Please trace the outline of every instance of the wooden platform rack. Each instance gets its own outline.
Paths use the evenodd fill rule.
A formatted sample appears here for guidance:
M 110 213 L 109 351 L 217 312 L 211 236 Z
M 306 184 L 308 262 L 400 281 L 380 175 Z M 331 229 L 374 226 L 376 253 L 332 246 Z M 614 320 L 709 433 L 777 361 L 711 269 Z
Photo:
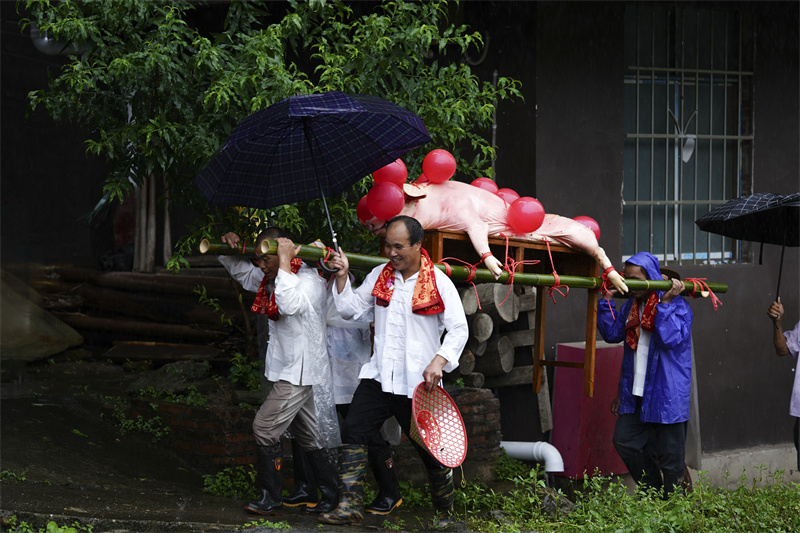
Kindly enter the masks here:
M 599 277 L 599 267 L 593 258 L 559 243 L 549 243 L 549 252 L 546 244 L 499 237 L 489 237 L 490 250 L 502 262 L 507 255 L 517 263 L 527 260 L 539 260 L 538 264 L 517 266 L 516 272 L 551 274 L 554 266 L 559 275 L 573 275 Z M 587 296 L 585 337 L 586 343 L 584 362 L 561 362 L 553 360 L 546 360 L 544 356 L 544 338 L 547 294 L 547 290 L 538 290 L 535 323 L 535 340 L 533 362 L 533 387 L 538 394 L 542 380 L 542 371 L 545 366 L 577 367 L 584 369 L 584 390 L 587 397 L 593 396 L 594 387 L 596 326 L 598 295 L 596 291 L 586 291 Z M 426 230 L 423 245 L 435 263 L 448 258 L 475 258 L 469 261 L 473 263 L 478 261 L 477 255 L 466 233 L 442 230 Z M 455 261 L 449 261 L 454 265 L 460 265 Z

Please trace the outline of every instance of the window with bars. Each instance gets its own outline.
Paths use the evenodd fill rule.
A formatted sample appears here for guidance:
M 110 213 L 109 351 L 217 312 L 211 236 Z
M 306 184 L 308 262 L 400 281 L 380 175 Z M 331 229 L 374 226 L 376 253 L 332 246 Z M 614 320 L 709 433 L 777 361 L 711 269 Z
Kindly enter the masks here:
M 625 15 L 625 47 L 624 112 L 625 128 L 623 196 L 623 260 L 640 251 L 651 251 L 663 264 L 700 264 L 748 261 L 750 251 L 741 249 L 741 242 L 700 231 L 693 222 L 725 200 L 752 193 L 754 35 L 751 18 L 745 11 L 716 9 L 698 4 L 663 4 L 627 4 Z

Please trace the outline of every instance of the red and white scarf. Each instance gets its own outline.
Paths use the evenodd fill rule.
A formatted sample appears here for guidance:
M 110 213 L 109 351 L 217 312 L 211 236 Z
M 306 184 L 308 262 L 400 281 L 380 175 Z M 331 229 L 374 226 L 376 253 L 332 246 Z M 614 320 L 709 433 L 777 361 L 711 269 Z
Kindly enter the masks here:
M 266 314 L 270 320 L 278 320 L 280 313 L 275 298 L 274 291 L 269 295 L 267 288 L 269 282 L 265 275 L 260 285 L 253 304 L 250 311 L 260 314 Z M 298 257 L 291 258 L 290 266 L 292 274 L 297 274 L 302 265 L 302 259 Z
M 435 267 L 426 250 L 421 248 L 421 265 L 412 296 L 412 313 L 426 315 L 438 314 L 444 311 L 444 303 L 437 289 L 435 279 Z M 395 270 L 390 261 L 384 267 L 378 277 L 371 294 L 377 298 L 377 305 L 385 307 L 389 305 L 392 296 L 395 276 Z
M 640 327 L 650 332 L 655 331 L 655 319 L 659 297 L 656 292 L 651 292 L 645 304 L 641 319 L 639 317 L 639 299 L 636 298 L 629 312 L 626 325 L 626 343 L 633 351 L 637 350 L 640 333 Z

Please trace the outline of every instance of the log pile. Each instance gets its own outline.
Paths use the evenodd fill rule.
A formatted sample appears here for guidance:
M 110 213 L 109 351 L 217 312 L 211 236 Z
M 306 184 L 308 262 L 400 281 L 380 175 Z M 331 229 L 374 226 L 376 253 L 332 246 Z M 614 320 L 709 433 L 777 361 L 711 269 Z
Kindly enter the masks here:
M 535 310 L 535 288 L 526 289 L 527 293 L 519 295 L 507 285 L 492 283 L 487 283 L 462 288 L 458 291 L 468 319 L 470 335 L 466 346 L 461 355 L 458 368 L 448 376 L 452 380 L 461 378 L 466 386 L 482 388 L 491 383 L 492 387 L 504 385 L 503 380 L 514 371 L 515 355 L 515 348 L 519 346 L 533 346 L 534 333 L 532 317 Z M 515 330 L 521 310 L 530 314 L 531 320 L 527 330 Z M 532 377 L 528 371 L 528 384 Z
M 209 344 L 226 339 L 235 327 L 246 330 L 250 327 L 247 307 L 240 302 L 241 286 L 231 280 L 222 268 L 192 270 L 175 275 L 167 273 L 146 274 L 130 272 L 108 272 L 82 267 L 53 265 L 28 267 L 17 274 L 26 279 L 30 286 L 44 295 L 41 306 L 78 331 L 92 344 L 97 346 L 112 345 L 123 351 L 129 360 L 152 358 L 153 353 L 173 353 L 179 359 L 187 346 L 192 354 L 186 357 L 214 358 L 214 354 L 207 349 Z M 207 300 L 213 301 L 212 305 L 203 305 L 196 291 L 201 286 Z M 228 317 L 233 325 L 221 318 Z

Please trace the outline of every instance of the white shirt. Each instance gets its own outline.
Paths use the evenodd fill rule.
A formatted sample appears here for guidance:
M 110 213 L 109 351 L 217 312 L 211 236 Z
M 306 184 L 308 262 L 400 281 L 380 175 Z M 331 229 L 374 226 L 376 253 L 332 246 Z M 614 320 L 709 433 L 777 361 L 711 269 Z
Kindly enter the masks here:
M 413 314 L 411 307 L 411 299 L 418 276 L 418 272 L 404 281 L 402 274 L 396 271 L 392 299 L 387 307 L 377 306 L 372 291 L 383 266 L 378 266 L 369 273 L 363 283 L 354 291 L 348 279 L 343 292 L 334 291 L 334 304 L 343 318 L 361 320 L 374 310 L 375 334 L 372 359 L 362 367 L 359 375 L 360 379 L 374 379 L 381 383 L 384 392 L 412 397 L 415 388 L 423 379 L 423 372 L 437 354 L 448 360 L 443 370 L 450 373 L 457 367 L 459 358 L 468 338 L 468 326 L 459 295 L 451 280 L 438 269 L 434 269 L 437 287 L 444 304 L 444 312 L 433 315 Z M 445 331 L 444 339 L 440 341 Z
M 632 387 L 632 395 L 642 397 L 646 378 L 647 363 L 649 352 L 649 348 L 651 337 L 651 332 L 646 330 L 639 325 L 639 338 L 634 358 L 634 377 Z M 644 306 L 641 304 L 639 314 L 640 324 L 643 313 Z
M 335 281 L 328 292 L 327 329 L 327 346 L 333 377 L 333 395 L 336 404 L 348 404 L 352 402 L 353 394 L 359 383 L 359 375 L 361 367 L 368 362 L 371 356 L 371 334 L 369 326 L 371 319 L 363 321 L 352 321 L 344 320 L 339 314 L 333 301 L 333 293 L 337 291 Z
M 280 269 L 274 281 L 274 292 L 280 315 L 279 320 L 269 320 L 269 342 L 266 354 L 266 376 L 269 381 L 286 381 L 295 385 L 314 385 L 329 380 L 330 372 L 326 343 L 326 290 L 324 280 L 304 263 L 296 275 Z M 246 258 L 235 256 L 220 256 L 219 260 L 245 290 L 258 291 L 264 273 Z
M 797 359 L 794 371 L 795 372 L 793 388 L 790 403 L 790 415 L 800 418 L 800 359 Z M 796 358 L 800 352 L 800 322 L 798 322 L 792 330 L 784 333 L 790 353 Z

